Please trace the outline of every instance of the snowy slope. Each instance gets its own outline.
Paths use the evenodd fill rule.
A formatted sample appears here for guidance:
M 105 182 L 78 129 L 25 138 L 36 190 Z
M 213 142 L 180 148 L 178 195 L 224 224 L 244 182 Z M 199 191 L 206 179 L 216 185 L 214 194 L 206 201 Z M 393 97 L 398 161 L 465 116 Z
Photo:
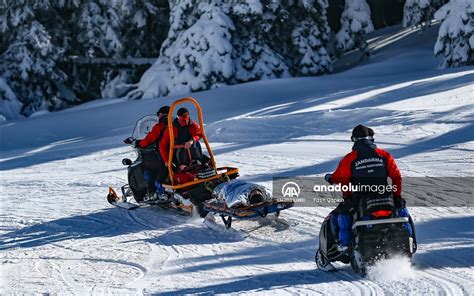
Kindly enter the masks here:
M 119 188 L 126 180 L 126 170 L 121 164 L 122 157 L 133 157 L 133 153 L 120 142 L 130 134 L 136 119 L 175 99 L 129 101 L 119 100 L 101 100 L 67 110 L 0 124 L 1 135 L 0 294 L 46 293 L 67 294 L 147 294 L 224 293 L 364 295 L 373 294 L 413 294 L 474 295 L 474 216 L 471 208 L 412 208 L 420 245 L 413 268 L 401 260 L 374 268 L 367 279 L 353 274 L 348 266 L 341 266 L 341 272 L 327 274 L 317 270 L 313 260 L 320 223 L 330 208 L 295 208 L 283 213 L 283 217 L 296 225 L 287 229 L 276 223 L 256 229 L 258 222 L 236 222 L 235 229 L 250 231 L 248 237 L 233 233 L 212 232 L 199 221 L 152 208 L 127 211 L 110 207 L 105 200 L 107 185 Z M 208 135 L 219 165 L 235 165 L 241 169 L 242 178 L 271 186 L 271 178 L 275 176 L 319 175 L 334 170 L 341 156 L 351 150 L 350 131 L 355 124 L 364 123 L 374 128 L 378 145 L 392 152 L 405 176 L 474 176 L 473 92 L 474 67 L 438 70 L 438 61 L 431 56 L 436 28 L 430 28 L 425 36 L 406 29 L 393 35 L 375 35 L 371 45 L 375 51 L 369 62 L 346 72 L 321 77 L 285 79 L 249 83 L 193 94 L 203 107 Z

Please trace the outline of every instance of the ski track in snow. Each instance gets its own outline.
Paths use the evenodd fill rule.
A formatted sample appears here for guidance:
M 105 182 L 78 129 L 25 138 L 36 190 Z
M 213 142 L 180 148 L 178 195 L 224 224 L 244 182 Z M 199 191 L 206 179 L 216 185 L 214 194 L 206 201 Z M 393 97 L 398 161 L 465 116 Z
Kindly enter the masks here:
M 294 226 L 286 227 L 274 222 L 260 227 L 257 221 L 236 221 L 233 226 L 240 231 L 249 231 L 246 237 L 224 232 L 213 232 L 197 219 L 171 213 L 159 208 L 147 207 L 129 211 L 110 207 L 105 200 L 106 188 L 101 182 L 103 174 L 91 174 L 80 182 L 60 182 L 81 177 L 93 157 L 96 162 L 93 167 L 99 168 L 108 164 L 91 155 L 72 159 L 39 165 L 35 168 L 17 169 L 1 176 L 6 190 L 19 189 L 17 180 L 23 175 L 22 184 L 27 184 L 33 190 L 41 188 L 38 198 L 28 199 L 27 190 L 19 190 L 23 203 L 6 201 L 1 217 L 2 231 L 0 235 L 3 288 L 2 293 L 16 292 L 23 293 L 112 294 L 195 293 L 222 293 L 241 292 L 266 294 L 275 289 L 280 294 L 324 294 L 343 295 L 406 294 L 473 295 L 473 259 L 459 257 L 448 250 L 466 248 L 465 255 L 472 253 L 474 242 L 472 232 L 473 218 L 462 208 L 445 208 L 442 212 L 428 208 L 413 208 L 412 213 L 421 234 L 425 224 L 438 219 L 460 219 L 459 236 L 449 236 L 450 229 L 441 229 L 436 232 L 439 242 L 431 242 L 429 232 L 421 238 L 419 251 L 415 256 L 414 277 L 398 281 L 373 280 L 355 275 L 349 266 L 338 265 L 339 271 L 331 274 L 318 271 L 313 261 L 319 225 L 330 208 L 295 208 L 282 213 L 282 217 Z M 52 191 L 67 192 L 62 188 L 52 188 L 48 191 L 40 180 L 46 174 L 54 186 L 65 184 L 69 189 L 70 195 L 47 194 Z M 248 158 L 241 166 L 243 172 L 255 171 Z M 126 172 L 120 169 L 111 185 L 118 187 L 121 183 L 120 176 Z M 108 156 L 123 154 L 124 147 L 107 151 Z M 64 175 L 62 169 L 72 165 L 78 169 Z M 233 155 L 218 155 L 220 164 Z M 259 155 L 249 147 L 250 153 L 243 155 Z M 244 173 L 244 179 L 252 176 Z
M 399 270 L 382 265 L 370 276 L 364 278 L 353 273 L 349 265 L 337 264 L 339 272 L 327 273 L 318 270 L 314 262 L 320 224 L 331 209 L 295 207 L 280 214 L 291 226 L 275 222 L 233 221 L 234 232 L 208 229 L 199 218 L 190 218 L 158 208 L 146 207 L 128 211 L 110 206 L 105 199 L 109 185 L 117 189 L 126 182 L 126 170 L 120 163 L 123 157 L 135 157 L 128 147 L 121 147 L 121 141 L 131 132 L 134 120 L 157 106 L 154 100 L 129 102 L 118 100 L 103 107 L 103 102 L 91 103 L 77 108 L 1 125 L 2 143 L 0 154 L 1 203 L 0 208 L 0 294 L 120 295 L 246 293 L 250 294 L 373 295 L 474 295 L 474 217 L 472 206 L 442 207 L 413 207 L 409 209 L 417 227 L 419 248 L 414 257 L 415 266 L 406 266 L 401 260 L 393 263 Z M 358 123 L 366 123 L 375 129 L 377 144 L 394 155 L 404 176 L 463 177 L 474 176 L 474 135 L 473 67 L 439 71 L 432 57 L 432 46 L 424 42 L 421 48 L 403 47 L 407 55 L 398 56 L 399 47 L 414 45 L 407 38 L 429 38 L 405 31 L 384 49 L 384 36 L 376 40 L 377 49 L 369 63 L 345 72 L 316 78 L 285 79 L 252 83 L 199 93 L 207 122 L 206 132 L 219 165 L 240 167 L 241 178 L 270 187 L 274 176 L 321 176 L 334 170 L 340 158 L 350 150 L 349 130 Z M 472 189 L 472 184 L 463 184 L 463 188 L 453 188 L 452 180 L 440 178 L 437 182 L 439 197 L 464 205 L 458 194 Z M 403 190 L 406 199 L 430 203 L 430 198 L 407 188 Z M 433 187 L 433 179 L 421 179 L 414 186 Z M 112 119 L 101 126 L 94 126 L 106 116 Z M 137 117 L 125 122 L 123 114 Z M 27 132 L 38 137 L 19 138 Z M 401 280 L 391 280 L 397 272 Z

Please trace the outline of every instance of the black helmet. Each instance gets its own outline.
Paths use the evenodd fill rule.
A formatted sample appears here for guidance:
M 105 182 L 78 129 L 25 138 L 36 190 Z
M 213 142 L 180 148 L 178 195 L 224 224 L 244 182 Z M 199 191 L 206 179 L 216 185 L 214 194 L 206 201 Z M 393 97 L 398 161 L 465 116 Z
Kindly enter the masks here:
M 162 106 L 157 112 L 157 116 L 159 113 L 164 114 L 168 114 L 170 110 L 170 107 L 168 106 Z
M 189 112 L 187 108 L 181 107 L 183 108 L 181 108 L 177 111 L 177 115 L 180 116 L 181 116 L 186 113 L 190 114 L 189 113 Z
M 360 124 L 355 127 L 354 128 L 352 132 L 351 140 L 354 142 L 360 139 L 368 139 L 373 141 L 374 132 L 373 129 L 370 128 Z

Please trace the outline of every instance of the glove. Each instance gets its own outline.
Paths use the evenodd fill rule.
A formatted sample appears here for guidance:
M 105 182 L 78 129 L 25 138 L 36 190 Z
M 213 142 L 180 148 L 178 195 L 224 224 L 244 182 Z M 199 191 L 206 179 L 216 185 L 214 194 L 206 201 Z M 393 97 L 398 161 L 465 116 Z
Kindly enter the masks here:
M 186 142 L 185 141 L 184 147 L 185 149 L 189 149 L 193 144 L 193 140 L 191 140 Z
M 324 176 L 325 181 L 326 181 L 331 184 L 332 184 L 332 183 L 331 179 L 332 175 L 333 174 L 329 173 Z
M 126 144 L 131 144 L 136 140 L 132 137 L 127 137 L 129 138 L 126 138 L 123 142 Z
M 344 202 L 345 206 L 347 210 L 347 211 L 353 215 L 357 214 L 356 213 L 356 209 L 355 211 L 354 204 L 352 202 L 351 198 L 349 197 L 344 200 Z
M 394 196 L 394 205 L 396 209 L 402 209 L 406 207 L 406 200 L 404 199 L 400 196 Z

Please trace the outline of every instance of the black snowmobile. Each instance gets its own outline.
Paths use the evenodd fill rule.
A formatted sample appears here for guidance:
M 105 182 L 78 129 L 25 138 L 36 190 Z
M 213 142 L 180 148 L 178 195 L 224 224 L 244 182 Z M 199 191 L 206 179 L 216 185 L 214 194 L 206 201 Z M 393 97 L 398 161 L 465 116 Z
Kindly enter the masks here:
M 129 209 L 135 208 L 142 204 L 156 205 L 168 208 L 174 208 L 187 214 L 191 215 L 195 206 L 202 217 L 206 215 L 202 205 L 204 201 L 211 199 L 213 188 L 222 182 L 226 182 L 238 176 L 238 169 L 229 167 L 217 168 L 215 164 L 214 158 L 205 134 L 202 117 L 202 111 L 197 101 L 191 98 L 184 98 L 174 102 L 171 106 L 168 118 L 168 129 L 170 133 L 170 145 L 169 174 L 167 180 L 163 185 L 165 193 L 168 198 L 148 200 L 149 188 L 144 176 L 144 172 L 148 165 L 154 163 L 157 156 L 153 146 L 146 149 L 134 147 L 137 153 L 137 158 L 133 161 L 127 158 L 123 159 L 122 163 L 127 166 L 128 176 L 128 184 L 121 187 L 122 196 L 119 196 L 110 186 L 107 200 L 113 205 Z M 199 123 L 203 136 L 202 138 L 206 146 L 209 156 L 203 154 L 200 143 L 196 142 L 190 149 L 178 149 L 174 142 L 172 117 L 172 113 L 178 105 L 187 102 L 193 103 L 198 111 Z M 144 117 L 138 121 L 132 135 L 133 139 L 143 139 L 146 135 L 158 121 L 157 116 L 152 115 Z M 135 200 L 138 204 L 130 202 L 131 198 Z M 180 168 L 185 163 L 185 169 Z
M 411 217 L 398 217 L 394 205 L 393 196 L 375 196 L 362 195 L 351 197 L 353 205 L 351 212 L 353 216 L 352 232 L 351 241 L 347 249 L 341 252 L 337 244 L 337 230 L 333 232 L 330 221 L 333 211 L 326 217 L 321 227 L 319 237 L 319 247 L 316 252 L 315 259 L 318 268 L 324 271 L 334 271 L 337 269 L 330 263 L 339 261 L 346 264 L 350 264 L 353 270 L 361 275 L 365 275 L 368 267 L 372 265 L 379 260 L 386 259 L 396 256 L 406 256 L 411 259 L 417 248 L 414 225 Z M 412 227 L 411 235 L 407 227 L 407 223 Z M 375 212 L 377 212 L 377 217 L 373 217 Z

